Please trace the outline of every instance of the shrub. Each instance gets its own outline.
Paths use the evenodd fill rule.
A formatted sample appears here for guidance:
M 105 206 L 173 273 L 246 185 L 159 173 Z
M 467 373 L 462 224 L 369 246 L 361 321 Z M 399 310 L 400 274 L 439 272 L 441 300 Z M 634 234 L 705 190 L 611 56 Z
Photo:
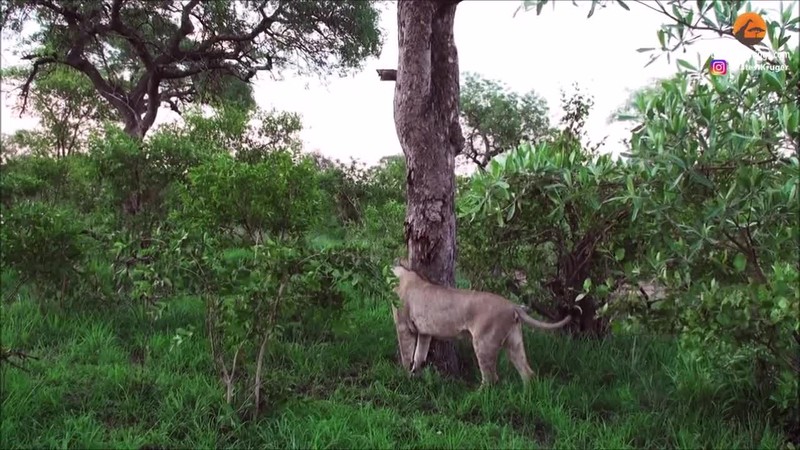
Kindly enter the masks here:
M 196 230 L 225 232 L 232 237 L 242 238 L 249 243 L 262 243 L 267 236 L 276 239 L 298 235 L 312 227 L 319 219 L 320 195 L 316 180 L 316 169 L 308 158 L 297 158 L 289 152 L 276 152 L 269 155 L 261 162 L 253 164 L 239 162 L 229 155 L 218 155 L 208 162 L 189 170 L 187 183 L 181 190 L 182 207 L 175 212 L 175 217 Z
M 76 267 L 84 258 L 85 238 L 82 234 L 83 226 L 82 220 L 73 208 L 63 205 L 55 205 L 40 201 L 23 201 L 0 211 L 0 232 L 2 239 L 2 266 L 17 273 L 19 286 L 29 281 L 35 288 L 39 299 L 44 300 L 55 298 L 60 301 L 64 300 L 72 287 L 80 277 Z

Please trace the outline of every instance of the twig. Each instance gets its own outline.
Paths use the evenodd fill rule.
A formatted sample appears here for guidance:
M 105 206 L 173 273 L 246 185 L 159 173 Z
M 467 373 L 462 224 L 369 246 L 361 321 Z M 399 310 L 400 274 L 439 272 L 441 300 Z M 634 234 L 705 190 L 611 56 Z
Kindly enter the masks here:
M 23 285 L 28 281 L 29 277 L 22 277 L 17 283 L 12 290 L 10 295 L 8 296 L 9 300 L 14 298 L 18 293 L 18 292 Z
M 10 358 L 16 358 L 23 362 L 28 359 L 38 360 L 39 358 L 24 352 L 20 350 L 4 349 L 0 349 L 0 363 L 6 363 L 21 370 L 25 372 L 29 372 L 29 370 L 17 363 Z
M 255 402 L 254 400 L 253 419 L 257 418 L 260 409 L 261 397 L 261 386 L 263 363 L 267 345 L 270 336 L 269 332 L 265 330 L 259 350 L 257 358 L 257 365 L 255 377 L 254 390 Z M 269 327 L 272 328 L 276 320 L 279 309 L 279 304 L 282 298 L 283 293 L 287 283 L 287 276 L 284 276 L 282 280 L 276 296 L 272 306 L 273 306 L 269 316 Z

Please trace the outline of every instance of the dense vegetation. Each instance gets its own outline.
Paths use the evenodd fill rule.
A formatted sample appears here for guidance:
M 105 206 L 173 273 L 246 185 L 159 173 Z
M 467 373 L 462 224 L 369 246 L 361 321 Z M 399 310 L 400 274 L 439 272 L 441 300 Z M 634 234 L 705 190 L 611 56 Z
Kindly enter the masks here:
M 481 145 L 467 139 L 464 154 L 483 168 L 458 180 L 458 285 L 494 291 L 530 305 L 541 317 L 559 318 L 577 302 L 582 312 L 565 333 L 526 333 L 527 352 L 538 378 L 526 389 L 501 357 L 501 385 L 480 391 L 468 344 L 458 347 L 466 363 L 461 378 L 444 378 L 431 369 L 412 379 L 398 365 L 390 305 L 390 261 L 404 253 L 406 159 L 393 155 L 374 167 L 343 163 L 301 151 L 298 115 L 260 109 L 234 101 L 220 102 L 210 113 L 188 108 L 183 123 L 151 130 L 144 139 L 112 120 L 109 106 L 86 94 L 94 89 L 79 72 L 62 69 L 44 72 L 31 87 L 32 106 L 44 117 L 42 129 L 4 139 L 0 173 L 1 313 L 1 448 L 330 447 L 778 448 L 797 443 L 800 324 L 800 182 L 798 97 L 800 54 L 782 39 L 800 20 L 786 13 L 770 23 L 774 49 L 786 51 L 786 69 L 709 77 L 708 62 L 678 62 L 682 72 L 635 95 L 620 119 L 637 120 L 626 156 L 616 160 L 585 143 L 583 127 L 592 98 L 580 93 L 563 99 L 564 120 L 554 127 L 545 121 L 546 107 L 533 92 L 519 97 L 492 81 L 472 77 L 462 95 L 462 120 Z M 359 9 L 353 17 L 373 17 Z

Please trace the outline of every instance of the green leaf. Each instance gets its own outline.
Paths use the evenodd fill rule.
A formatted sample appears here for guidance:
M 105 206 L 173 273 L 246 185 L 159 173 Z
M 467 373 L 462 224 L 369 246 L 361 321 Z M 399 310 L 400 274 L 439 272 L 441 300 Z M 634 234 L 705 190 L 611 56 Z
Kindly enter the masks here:
M 682 59 L 676 59 L 677 64 L 680 66 L 690 70 L 697 71 L 697 68 L 693 65 L 687 61 Z
M 776 72 L 768 71 L 763 71 L 762 76 L 767 82 L 770 87 L 776 92 L 780 93 L 784 91 L 784 84 L 777 74 Z
M 745 270 L 747 262 L 746 258 L 742 253 L 738 253 L 734 259 L 733 263 L 735 268 L 738 272 L 741 272 Z
M 671 185 L 669 189 L 674 190 L 677 186 L 682 180 L 685 174 L 685 172 L 681 172 Z
M 615 251 L 615 256 L 614 256 L 616 261 L 620 261 L 624 259 L 625 253 L 625 249 L 623 248 L 617 248 Z
M 697 6 L 698 10 L 702 13 L 703 12 L 703 8 L 705 1 L 706 0 L 697 0 Z
M 710 189 L 714 189 L 714 184 L 706 176 L 699 172 L 693 169 L 689 169 L 690 178 L 694 181 Z
M 715 90 L 719 94 L 724 94 L 728 90 L 730 86 L 728 82 L 727 83 L 728 77 L 726 76 L 713 76 L 710 80 Z
M 633 209 L 631 219 L 632 223 L 633 222 L 635 221 L 642 206 L 642 202 L 643 202 L 641 197 L 634 197 L 633 200 Z
M 506 219 L 507 222 L 511 220 L 513 217 L 516 211 L 516 202 L 512 202 L 509 207 Z
M 652 64 L 653 63 L 660 58 L 661 54 L 654 54 L 656 55 L 651 55 L 649 60 L 647 64 L 645 64 L 645 68 Z
M 739 72 L 737 79 L 737 89 L 742 90 L 748 77 L 748 72 L 743 70 L 744 71 Z

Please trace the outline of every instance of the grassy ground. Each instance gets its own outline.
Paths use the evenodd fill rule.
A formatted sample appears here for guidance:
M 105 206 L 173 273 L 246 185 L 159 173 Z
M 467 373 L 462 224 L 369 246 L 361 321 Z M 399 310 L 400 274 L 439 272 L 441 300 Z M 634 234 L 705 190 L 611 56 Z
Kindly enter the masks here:
M 314 343 L 284 343 L 274 346 L 267 365 L 270 409 L 259 421 L 242 424 L 227 409 L 208 352 L 208 344 L 201 331 L 171 350 L 175 328 L 190 326 L 203 330 L 202 303 L 192 299 L 175 299 L 155 324 L 129 311 L 61 314 L 44 313 L 29 301 L 2 305 L 2 343 L 8 347 L 24 349 L 41 358 L 28 364 L 29 373 L 5 366 L 2 370 L 2 423 L 0 448 L 138 448 L 143 446 L 193 448 L 231 447 L 276 448 L 470 448 L 489 447 L 512 448 L 779 448 L 783 440 L 779 428 L 766 423 L 758 409 L 748 402 L 746 393 L 717 392 L 682 362 L 672 342 L 643 337 L 617 337 L 601 342 L 582 342 L 554 334 L 525 332 L 529 358 L 539 377 L 526 390 L 504 356 L 500 362 L 501 384 L 489 390 L 477 390 L 477 381 L 445 381 L 428 370 L 418 380 L 407 377 L 395 362 L 395 335 L 387 304 L 362 306 L 349 309 L 328 340 Z

